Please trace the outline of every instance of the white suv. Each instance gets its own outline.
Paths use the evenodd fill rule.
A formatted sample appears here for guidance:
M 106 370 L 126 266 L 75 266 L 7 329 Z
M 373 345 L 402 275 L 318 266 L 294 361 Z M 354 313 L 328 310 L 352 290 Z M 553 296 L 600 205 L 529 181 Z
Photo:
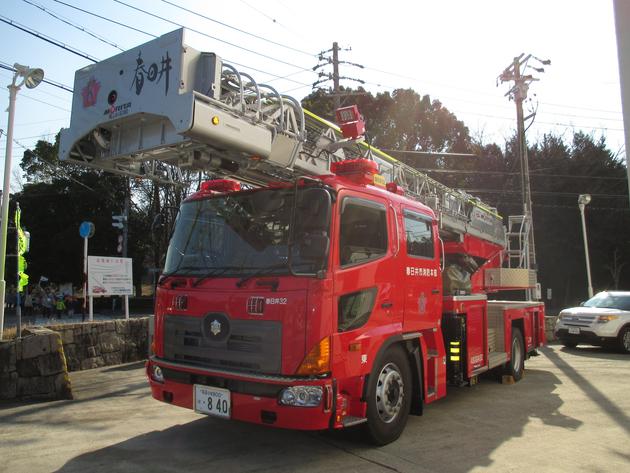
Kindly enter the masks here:
M 612 345 L 617 347 L 625 353 L 630 353 L 630 292 L 612 291 L 605 291 L 599 293 L 578 307 L 561 310 L 556 323 L 554 333 L 564 346 L 573 347 L 581 343 L 595 345 Z

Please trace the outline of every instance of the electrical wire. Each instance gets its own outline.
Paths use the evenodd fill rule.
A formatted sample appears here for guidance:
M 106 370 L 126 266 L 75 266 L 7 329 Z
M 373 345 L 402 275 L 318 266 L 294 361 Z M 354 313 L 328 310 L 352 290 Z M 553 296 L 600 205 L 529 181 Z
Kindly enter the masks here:
M 252 37 L 293 51 L 311 57 L 317 57 L 317 55 L 292 47 L 246 31 L 207 16 L 201 13 L 191 10 L 168 0 L 161 0 L 162 2 L 207 20 Z
M 214 40 L 248 52 L 273 61 L 308 72 L 314 72 L 310 69 L 307 69 L 284 60 L 278 59 L 236 44 L 213 36 L 196 29 L 188 27 L 171 20 L 126 3 L 121 0 L 112 0 L 115 2 L 137 11 L 166 22 L 181 28 L 185 28 L 191 31 Z M 302 83 L 301 83 L 303 85 L 307 85 Z
M 61 83 L 48 79 L 44 78 L 42 82 L 57 87 L 61 89 L 72 93 L 73 89 Z M 16 72 L 16 69 L 7 63 L 3 61 L 0 61 L 0 69 L 4 69 L 12 72 Z
M 125 51 L 120 46 L 100 36 L 81 26 L 76 24 L 65 18 L 64 18 L 41 5 L 35 3 L 28 0 L 24 0 L 22 1 L 41 10 L 49 15 L 70 26 L 91 36 L 96 39 L 117 49 L 121 51 Z
M 156 39 L 158 36 L 147 32 L 126 24 L 117 21 L 110 18 L 105 17 L 73 5 L 67 3 L 60 0 L 52 0 L 57 3 L 81 12 L 89 15 L 109 22 L 117 25 L 137 32 L 151 37 Z
M 21 30 L 38 38 L 63 49 L 74 54 L 89 60 L 95 63 L 100 60 L 92 56 L 77 49 L 71 47 L 61 42 L 30 28 L 29 28 L 1 15 L 0 16 L 0 21 Z

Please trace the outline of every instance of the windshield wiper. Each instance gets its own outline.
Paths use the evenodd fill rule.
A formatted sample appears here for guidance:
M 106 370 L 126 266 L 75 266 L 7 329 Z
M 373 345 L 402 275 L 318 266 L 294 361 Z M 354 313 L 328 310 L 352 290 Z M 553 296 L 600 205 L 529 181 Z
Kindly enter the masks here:
M 248 281 L 256 277 L 267 275 L 271 274 L 278 269 L 286 268 L 286 264 L 277 264 L 275 265 L 258 269 L 258 270 L 240 279 L 236 284 L 237 287 L 240 288 Z M 276 291 L 278 283 L 277 282 L 272 285 L 272 289 Z
M 217 277 L 224 274 L 230 270 L 239 270 L 244 268 L 237 266 L 222 266 L 213 268 L 206 273 L 198 277 L 192 285 L 194 288 L 206 279 Z

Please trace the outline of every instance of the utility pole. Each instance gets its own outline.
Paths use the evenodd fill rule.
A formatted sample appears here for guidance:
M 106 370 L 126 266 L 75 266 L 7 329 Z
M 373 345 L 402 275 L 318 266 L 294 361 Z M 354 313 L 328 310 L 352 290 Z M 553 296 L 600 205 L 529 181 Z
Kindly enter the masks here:
M 332 48 L 326 51 L 322 51 L 319 55 L 319 63 L 313 67 L 313 72 L 328 65 L 332 65 L 332 73 L 327 73 L 320 70 L 318 75 L 319 79 L 313 83 L 313 89 L 325 82 L 332 81 L 333 85 L 330 95 L 333 99 L 334 109 L 340 108 L 342 104 L 342 98 L 352 96 L 365 95 L 361 93 L 342 92 L 340 88 L 340 80 L 349 80 L 364 84 L 363 80 L 340 75 L 340 64 L 346 64 L 363 69 L 362 65 L 346 61 L 339 61 L 339 51 L 351 51 L 350 47 L 346 49 L 341 49 L 337 42 L 333 42 Z M 332 57 L 326 55 L 332 52 Z
M 338 54 L 339 48 L 337 42 L 333 42 L 332 55 L 333 53 L 333 94 L 334 106 L 335 110 L 340 109 L 339 82 L 339 63 Z
M 521 186 L 524 217 L 529 229 L 527 239 L 528 248 L 525 260 L 526 269 L 537 269 L 534 236 L 532 203 L 527 149 L 525 120 L 535 118 L 535 112 L 525 117 L 523 111 L 523 103 L 527 97 L 528 90 L 531 82 L 539 80 L 531 75 L 524 74 L 525 70 L 529 68 L 541 73 L 545 72 L 543 68 L 530 66 L 528 62 L 533 59 L 543 65 L 551 65 L 550 60 L 540 60 L 534 56 L 521 54 L 513 59 L 512 63 L 503 71 L 499 77 L 500 82 L 514 82 L 513 86 L 505 95 L 515 102 L 517 119 L 517 153 L 520 164 L 521 174 Z

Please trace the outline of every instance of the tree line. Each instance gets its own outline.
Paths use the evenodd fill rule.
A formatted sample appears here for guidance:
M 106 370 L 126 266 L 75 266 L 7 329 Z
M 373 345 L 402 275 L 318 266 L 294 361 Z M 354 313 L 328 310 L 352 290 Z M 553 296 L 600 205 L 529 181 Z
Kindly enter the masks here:
M 553 293 L 548 306 L 559 308 L 585 300 L 587 287 L 583 244 L 577 194 L 591 193 L 593 199 L 586 212 L 594 290 L 630 288 L 630 236 L 630 214 L 625 163 L 611 152 L 604 140 L 576 130 L 568 137 L 549 133 L 528 145 L 538 276 L 545 298 L 549 288 Z M 119 231 L 112 226 L 112 215 L 122 213 L 126 193 L 131 190 L 128 255 L 134 259 L 134 279 L 138 287 L 142 276 L 149 277 L 161 268 L 168 241 L 168 224 L 155 227 L 156 216 L 178 206 L 188 193 L 195 190 L 194 184 L 175 187 L 113 175 L 60 161 L 57 157 L 58 135 L 54 143 L 40 140 L 33 149 L 25 152 L 20 164 L 26 181 L 21 190 L 11 198 L 22 207 L 22 224 L 32 233 L 28 272 L 34 282 L 42 275 L 53 281 L 80 283 L 82 279 L 82 241 L 78 233 L 79 223 L 88 219 L 96 225 L 96 233 L 89 243 L 91 254 L 116 255 Z M 468 128 L 438 100 L 408 89 L 372 94 L 360 88 L 346 91 L 366 119 L 367 139 L 374 145 L 428 174 L 449 187 L 464 189 L 495 208 L 505 217 L 522 213 L 520 165 L 517 158 L 515 137 L 504 143 L 486 143 L 472 136 Z M 322 91 L 316 91 L 303 100 L 304 107 L 334 122 L 333 101 Z M 470 153 L 476 157 L 417 156 L 403 151 Z M 191 184 L 198 177 L 190 175 Z

